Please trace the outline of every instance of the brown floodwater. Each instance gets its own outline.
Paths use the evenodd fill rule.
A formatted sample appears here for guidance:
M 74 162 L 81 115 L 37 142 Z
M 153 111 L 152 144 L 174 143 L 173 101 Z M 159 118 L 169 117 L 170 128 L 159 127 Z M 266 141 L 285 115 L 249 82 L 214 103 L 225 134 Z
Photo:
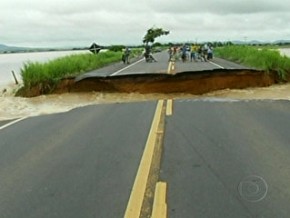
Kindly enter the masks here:
M 201 95 L 181 94 L 146 94 L 130 93 L 132 94 L 124 93 L 102 93 L 98 92 L 82 93 L 69 93 L 48 95 L 44 95 L 32 98 L 14 97 L 14 93 L 18 86 L 10 84 L 4 87 L 0 87 L 0 120 L 5 120 L 25 117 L 64 112 L 68 111 L 72 109 L 88 105 L 112 103 L 132 102 L 141 101 L 148 101 L 160 99 L 193 99 L 218 101 L 223 100 L 223 101 L 242 100 L 261 100 L 265 99 L 274 100 L 278 100 L 282 99 L 286 100 L 290 100 L 290 84 L 275 85 L 268 87 L 262 88 L 232 89 L 227 89 L 213 92 Z

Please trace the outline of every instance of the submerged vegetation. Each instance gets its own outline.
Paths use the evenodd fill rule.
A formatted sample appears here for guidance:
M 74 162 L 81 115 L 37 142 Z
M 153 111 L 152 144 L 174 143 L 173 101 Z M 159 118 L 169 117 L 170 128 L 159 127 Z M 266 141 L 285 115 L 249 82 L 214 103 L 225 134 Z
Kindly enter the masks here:
M 215 49 L 216 56 L 236 62 L 240 63 L 244 65 L 269 72 L 273 71 L 277 72 L 281 80 L 286 80 L 287 76 L 290 72 L 290 58 L 282 55 L 280 53 L 278 50 L 263 48 L 259 48 L 251 46 L 226 46 L 220 47 Z

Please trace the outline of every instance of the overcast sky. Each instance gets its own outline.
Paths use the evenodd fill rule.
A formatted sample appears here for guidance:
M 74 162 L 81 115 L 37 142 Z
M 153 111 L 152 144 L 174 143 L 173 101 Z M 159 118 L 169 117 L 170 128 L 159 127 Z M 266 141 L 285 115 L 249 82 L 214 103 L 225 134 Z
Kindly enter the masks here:
M 290 2 L 286 0 L 172 0 L 47 0 L 1 0 L 0 15 L 0 44 L 37 47 L 89 46 L 93 42 L 103 45 L 129 44 L 142 44 L 142 39 L 148 29 L 154 26 L 170 31 L 170 35 L 161 37 L 156 40 L 162 42 L 208 41 L 249 40 L 273 41 L 283 39 L 290 39 Z

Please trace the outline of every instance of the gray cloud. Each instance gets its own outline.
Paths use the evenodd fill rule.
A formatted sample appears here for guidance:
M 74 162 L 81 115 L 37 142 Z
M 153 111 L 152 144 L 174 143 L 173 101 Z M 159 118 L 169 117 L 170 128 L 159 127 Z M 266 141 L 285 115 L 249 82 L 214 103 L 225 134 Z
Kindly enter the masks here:
M 281 0 L 272 1 L 264 0 L 253 1 L 219 0 L 213 1 L 205 0 L 201 1 L 177 0 L 169 1 L 161 0 L 157 3 L 153 0 L 129 0 L 125 1 L 113 0 L 76 0 L 72 1 L 62 0 L 41 1 L 37 0 L 5 0 L 1 2 L 0 15 L 0 43 L 30 46 L 86 46 L 95 41 L 101 44 L 141 44 L 143 36 L 148 28 L 154 25 L 171 31 L 170 35 L 159 38 L 158 41 L 211 40 L 240 40 L 244 39 L 273 40 L 290 38 L 290 31 L 286 28 L 290 20 L 290 16 L 288 12 L 290 5 Z
M 163 5 L 163 7 L 156 7 L 156 1 L 150 0 L 150 4 L 153 10 L 157 12 L 170 13 L 170 14 L 183 13 L 187 14 L 196 13 L 202 13 L 225 14 L 247 14 L 263 12 L 273 12 L 282 11 L 286 12 L 290 10 L 290 5 L 281 0 L 276 1 L 264 0 L 245 0 L 241 1 L 231 0 L 221 0 L 209 1 L 211 0 L 203 1 L 194 0 L 190 1 L 171 1 L 169 2 L 165 0 L 158 1 L 158 4 Z

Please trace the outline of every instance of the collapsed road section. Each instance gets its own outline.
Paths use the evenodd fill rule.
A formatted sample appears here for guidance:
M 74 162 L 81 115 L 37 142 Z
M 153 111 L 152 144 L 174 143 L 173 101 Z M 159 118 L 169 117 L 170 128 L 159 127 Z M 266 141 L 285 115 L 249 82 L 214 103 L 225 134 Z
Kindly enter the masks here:
M 178 60 L 168 61 L 168 56 L 166 51 L 156 54 L 157 62 L 152 63 L 148 63 L 141 59 L 136 60 L 129 65 L 125 65 L 122 63 L 111 64 L 102 68 L 76 76 L 72 76 L 60 79 L 58 78 L 51 79 L 50 81 L 41 81 L 34 86 L 25 87 L 18 92 L 18 96 L 31 97 L 46 94 L 50 94 L 72 92 L 92 92 L 125 93 L 139 93 L 143 94 L 154 93 L 162 93 L 160 94 L 175 93 L 202 94 L 223 89 L 241 89 L 253 87 L 266 87 L 282 81 L 289 81 L 289 78 L 280 72 L 273 71 L 267 72 L 255 69 L 216 57 L 211 61 L 192 61 L 182 62 Z
M 230 88 L 231 89 L 241 89 L 251 87 L 265 87 L 277 83 L 279 80 L 275 73 L 267 73 L 262 71 L 247 69 L 214 69 L 204 71 L 184 72 L 172 75 L 168 74 L 138 74 L 122 75 L 111 77 L 107 76 L 103 77 L 90 77 L 77 81 L 73 78 L 65 79 L 56 87 L 54 93 L 73 92 L 88 92 L 92 91 L 101 92 L 117 92 L 130 93 L 134 92 L 143 93 L 180 93 L 201 94 L 213 91 Z

